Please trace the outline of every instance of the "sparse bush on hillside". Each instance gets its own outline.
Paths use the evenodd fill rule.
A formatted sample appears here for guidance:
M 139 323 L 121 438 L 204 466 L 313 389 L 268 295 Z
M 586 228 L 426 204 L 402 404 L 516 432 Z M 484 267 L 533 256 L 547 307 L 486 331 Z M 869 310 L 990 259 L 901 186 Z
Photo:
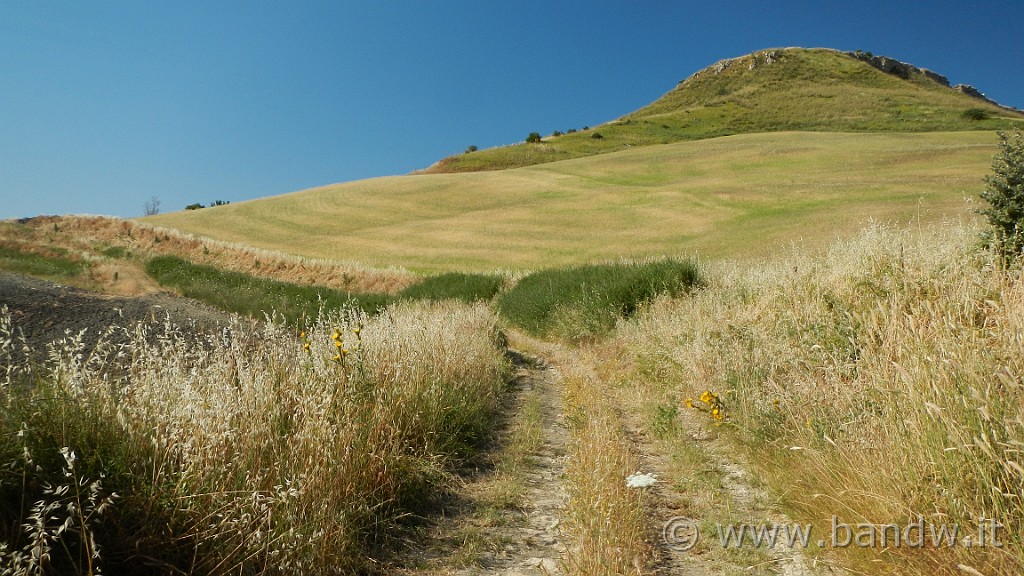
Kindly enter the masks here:
M 602 134 L 599 132 L 594 132 L 591 137 L 591 138 L 596 139 L 602 139 L 604 138 Z
M 471 145 L 466 148 L 465 153 L 470 153 L 478 151 L 478 147 L 475 145 Z
M 985 178 L 986 186 L 980 195 L 990 206 L 980 212 L 987 217 L 991 229 L 989 234 L 994 245 L 1003 258 L 1004 264 L 1008 264 L 1015 260 L 1024 250 L 1024 135 L 1017 129 L 1013 134 L 1006 132 L 999 132 L 999 151 L 993 160 L 992 173 Z
M 526 143 L 537 143 L 541 142 L 541 135 L 537 132 L 531 132 L 526 139 Z
M 144 216 L 150 216 L 155 215 L 160 213 L 160 207 L 161 203 L 159 199 L 155 195 L 148 200 L 144 204 Z
M 195 203 L 185 206 L 185 210 L 196 210 L 206 208 L 204 207 L 206 206 L 201 203 Z
M 980 108 L 969 108 L 963 112 L 963 117 L 971 120 L 980 121 L 989 118 L 989 114 L 988 111 Z

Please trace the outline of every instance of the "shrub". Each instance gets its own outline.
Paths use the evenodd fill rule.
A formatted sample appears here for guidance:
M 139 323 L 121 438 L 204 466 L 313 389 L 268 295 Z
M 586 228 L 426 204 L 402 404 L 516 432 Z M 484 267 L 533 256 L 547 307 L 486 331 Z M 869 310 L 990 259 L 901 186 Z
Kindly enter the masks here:
M 526 139 L 526 143 L 537 143 L 541 142 L 541 135 L 537 132 L 531 132 Z
M 696 262 L 666 259 L 654 262 L 587 265 L 536 272 L 520 280 L 518 284 L 500 297 L 498 303 L 499 311 L 511 321 L 530 332 L 539 335 L 555 335 L 574 340 L 607 334 L 613 327 L 618 319 L 631 317 L 645 304 L 660 294 L 680 295 L 704 284 Z
M 466 148 L 465 153 L 469 153 L 476 152 L 479 148 L 475 145 L 471 145 Z
M 405 289 L 399 294 L 400 298 L 419 300 L 430 300 L 434 301 L 452 299 L 465 302 L 484 301 L 492 299 L 498 292 L 503 284 L 503 280 L 500 276 L 494 275 L 459 273 L 454 272 L 441 274 L 427 278 Z
M 604 138 L 602 134 L 600 132 L 596 132 L 592 134 L 591 138 L 596 139 L 602 139 Z
M 988 111 L 980 108 L 969 108 L 962 113 L 963 117 L 970 120 L 979 121 L 987 119 L 989 115 Z
M 994 158 L 992 168 L 993 173 L 985 177 L 986 186 L 980 197 L 989 204 L 989 208 L 979 211 L 986 216 L 992 229 L 988 234 L 1006 265 L 1016 259 L 1024 249 L 1024 136 L 1018 129 L 1012 134 L 1005 132 L 999 132 L 999 151 Z
M 195 203 L 185 206 L 185 210 L 196 210 L 205 208 L 205 206 L 201 203 Z

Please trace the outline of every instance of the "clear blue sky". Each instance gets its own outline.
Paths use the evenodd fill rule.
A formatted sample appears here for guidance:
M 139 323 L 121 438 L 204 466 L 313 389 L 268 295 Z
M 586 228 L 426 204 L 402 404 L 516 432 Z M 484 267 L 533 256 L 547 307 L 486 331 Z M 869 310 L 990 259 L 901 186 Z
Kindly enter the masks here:
M 157 196 L 164 212 L 219 199 L 235 202 L 341 181 L 411 172 L 473 144 L 482 148 L 520 141 L 532 130 L 543 134 L 607 121 L 652 102 L 690 74 L 719 60 L 765 48 L 791 46 L 860 49 L 900 59 L 947 75 L 953 83 L 970 83 L 1003 104 L 1024 108 L 1024 62 L 1021 58 L 1022 1 L 719 1 L 448 1 L 139 1 L 3 0 L 0 4 L 0 218 L 73 213 L 139 216 L 147 199 Z

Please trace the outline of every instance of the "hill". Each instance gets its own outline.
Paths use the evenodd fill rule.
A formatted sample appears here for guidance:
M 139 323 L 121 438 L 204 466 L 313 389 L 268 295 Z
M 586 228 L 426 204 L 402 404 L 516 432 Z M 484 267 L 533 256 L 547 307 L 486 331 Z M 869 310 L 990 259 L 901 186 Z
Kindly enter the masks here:
M 616 151 L 628 148 L 730 135 L 782 131 L 907 132 L 982 130 L 1001 129 L 1024 120 L 1024 114 L 985 99 L 976 89 L 965 85 L 950 86 L 945 76 L 891 59 L 862 52 L 847 53 L 829 49 L 788 48 L 761 51 L 734 59 L 723 60 L 690 76 L 652 104 L 601 126 L 545 138 L 540 142 L 489 149 L 447 157 L 428 169 L 427 174 L 505 169 Z
M 742 135 L 634 149 L 511 170 L 462 174 L 408 175 L 342 183 L 274 197 L 199 210 L 157 215 L 143 221 L 217 239 L 314 258 L 357 261 L 372 266 L 402 266 L 415 271 L 529 269 L 623 257 L 696 253 L 713 257 L 762 256 L 792 242 L 804 241 L 818 245 L 855 232 L 869 219 L 904 223 L 912 219 L 936 220 L 968 213 L 963 198 L 978 194 L 998 141 L 992 132 L 951 132 L 908 134 L 841 134 L 816 131 Z

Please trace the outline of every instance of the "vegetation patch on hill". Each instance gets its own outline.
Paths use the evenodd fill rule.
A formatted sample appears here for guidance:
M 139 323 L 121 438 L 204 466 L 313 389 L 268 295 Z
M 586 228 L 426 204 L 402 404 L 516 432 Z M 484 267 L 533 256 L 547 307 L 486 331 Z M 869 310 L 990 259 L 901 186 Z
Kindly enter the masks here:
M 558 130 L 555 135 L 511 146 L 474 151 L 445 158 L 424 172 L 433 173 L 499 170 L 617 151 L 628 147 L 645 146 L 739 134 L 787 131 L 903 132 L 981 130 L 999 130 L 1024 121 L 1024 114 L 983 99 L 974 89 L 950 87 L 940 76 L 904 64 L 883 70 L 865 53 L 848 53 L 827 49 L 786 48 L 760 51 L 741 57 L 721 61 L 680 82 L 678 86 L 651 104 L 618 119 L 586 130 Z

